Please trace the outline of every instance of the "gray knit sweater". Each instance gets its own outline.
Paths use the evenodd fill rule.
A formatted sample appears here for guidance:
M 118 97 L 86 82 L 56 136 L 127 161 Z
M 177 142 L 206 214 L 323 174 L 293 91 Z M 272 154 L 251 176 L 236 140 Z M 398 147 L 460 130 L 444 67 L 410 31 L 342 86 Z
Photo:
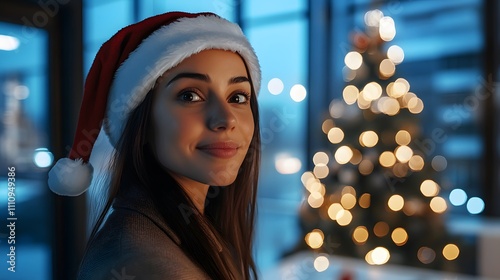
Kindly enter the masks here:
M 133 280 L 147 279 L 151 280 L 162 279 L 210 279 L 205 273 L 185 255 L 179 246 L 180 241 L 169 228 L 154 208 L 152 201 L 142 192 L 136 188 L 130 188 L 114 200 L 112 212 L 91 244 L 82 261 L 78 276 L 78 280 Z

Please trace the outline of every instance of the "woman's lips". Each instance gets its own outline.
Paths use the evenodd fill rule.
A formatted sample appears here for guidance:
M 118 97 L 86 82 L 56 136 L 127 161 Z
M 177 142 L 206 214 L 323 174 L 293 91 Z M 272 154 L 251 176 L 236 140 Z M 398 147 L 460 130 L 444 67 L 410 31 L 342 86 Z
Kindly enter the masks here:
M 203 152 L 214 157 L 223 158 L 225 159 L 233 157 L 238 151 L 239 146 L 236 143 L 232 142 L 213 142 L 215 143 L 211 143 L 199 146 L 196 148 Z

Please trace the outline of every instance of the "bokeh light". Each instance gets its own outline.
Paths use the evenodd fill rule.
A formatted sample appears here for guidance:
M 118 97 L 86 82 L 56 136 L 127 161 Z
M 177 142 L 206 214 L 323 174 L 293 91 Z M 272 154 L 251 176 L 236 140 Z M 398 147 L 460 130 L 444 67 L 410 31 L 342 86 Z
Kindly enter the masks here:
M 319 180 L 314 177 L 307 180 L 307 181 L 304 185 L 304 186 L 309 192 L 310 193 L 317 192 L 321 194 L 324 194 L 322 193 L 326 192 L 326 188 L 324 186 Z
M 343 98 L 346 103 L 350 105 L 354 104 L 357 101 L 359 93 L 359 89 L 355 86 L 353 85 L 349 85 L 345 87 L 343 91 Z
M 336 218 L 337 223 L 341 226 L 346 226 L 350 224 L 352 220 L 353 217 L 351 212 L 348 210 L 342 210 L 344 211 L 339 211 L 339 213 L 337 215 L 337 220 Z
M 358 107 L 358 108 L 362 109 L 366 109 L 370 108 L 371 104 L 371 100 L 367 99 L 365 96 L 363 90 L 358 97 L 357 103 Z
M 402 104 L 402 107 L 408 107 L 408 103 L 412 98 L 417 97 L 413 92 L 409 92 L 406 94 L 400 99 Z
M 359 52 L 355 51 L 350 51 L 352 52 L 347 53 L 344 59 L 344 61 L 347 67 L 352 70 L 356 70 L 359 69 L 363 62 L 363 60 L 362 56 Z
M 344 133 L 341 129 L 337 127 L 333 127 L 328 131 L 328 135 L 327 136 L 329 141 L 333 144 L 337 144 L 341 142 L 344 138 Z
M 399 211 L 403 208 L 404 204 L 404 200 L 402 196 L 400 195 L 395 194 L 390 197 L 388 201 L 388 207 L 393 211 Z
M 308 197 L 308 204 L 313 208 L 320 208 L 324 201 L 324 199 L 323 195 L 319 192 L 312 192 Z
M 390 116 L 393 116 L 399 113 L 401 107 L 399 103 L 396 99 L 390 97 L 386 97 L 384 96 L 379 99 L 377 103 L 378 110 L 383 113 Z
M 326 165 L 315 165 L 313 169 L 313 173 L 317 178 L 321 179 L 326 178 L 329 174 L 329 167 Z
M 386 41 L 390 41 L 395 37 L 396 33 L 395 23 L 393 19 L 389 16 L 385 16 L 380 19 L 379 24 L 379 33 L 382 40 Z
M 423 168 L 425 163 L 423 158 L 419 155 L 413 155 L 408 163 L 409 167 L 414 171 L 421 171 Z
M 338 216 L 341 211 L 344 211 L 344 209 L 341 204 L 337 203 L 334 203 L 330 205 L 328 209 L 328 215 L 332 221 L 337 219 L 337 214 Z
M 335 124 L 333 120 L 331 119 L 326 119 L 322 124 L 322 129 L 323 133 L 328 134 L 329 131 L 334 127 L 335 127 Z
M 313 157 L 313 163 L 316 165 L 324 165 L 328 164 L 329 160 L 329 159 L 328 155 L 324 152 L 317 152 Z
M 438 184 L 435 181 L 428 179 L 422 182 L 420 186 L 420 190 L 423 195 L 427 197 L 432 197 L 438 195 L 440 188 Z
M 379 157 L 379 163 L 384 167 L 389 167 L 393 166 L 396 162 L 396 158 L 393 152 L 387 151 L 385 151 L 381 153 Z
M 404 52 L 402 48 L 400 46 L 396 45 L 393 45 L 388 48 L 387 53 L 388 58 L 396 65 L 401 63 L 404 59 Z
M 431 165 L 434 170 L 438 172 L 445 170 L 447 166 L 447 162 L 446 158 L 440 155 L 434 156 L 431 162 Z
M 53 154 L 46 148 L 39 148 L 35 150 L 33 154 L 33 162 L 37 167 L 41 168 L 45 168 L 51 166 L 53 162 L 54 158 Z
M 402 146 L 410 144 L 411 140 L 411 136 L 409 132 L 405 130 L 399 130 L 396 134 L 395 136 L 395 140 L 397 144 Z
M 409 168 L 407 163 L 402 163 L 398 162 L 393 166 L 392 170 L 394 175 L 401 178 L 408 176 Z
M 380 26 L 379 25 L 380 19 L 384 16 L 382 11 L 381 11 L 378 9 L 373 9 L 375 10 L 371 10 L 365 13 L 364 17 L 364 21 L 367 26 L 376 27 Z
M 284 85 L 281 79 L 277 78 L 272 78 L 268 83 L 268 89 L 270 93 L 274 95 L 278 95 L 281 94 L 284 88 Z
M 281 174 L 294 174 L 300 171 L 302 164 L 301 160 L 298 158 L 290 156 L 284 154 L 282 155 L 277 155 L 275 159 L 275 167 L 277 171 Z
M 336 161 L 340 164 L 345 164 L 349 162 L 353 155 L 353 153 L 350 147 L 346 146 L 342 146 L 338 148 L 334 155 Z
M 460 206 L 466 203 L 467 199 L 467 195 L 465 191 L 461 189 L 455 189 L 450 192 L 449 197 L 450 203 L 455 206 Z
M 353 154 L 352 159 L 351 157 L 350 163 L 354 165 L 360 164 L 363 159 L 363 157 L 361 153 L 358 149 L 353 148 L 352 150 Z
M 310 180 L 315 180 L 313 173 L 309 171 L 304 172 L 301 176 L 301 182 L 302 182 L 304 186 L 306 186 Z
M 310 193 L 317 192 L 323 195 L 325 194 L 326 190 L 325 186 L 319 180 L 315 178 L 316 179 L 310 180 L 309 179 L 305 187 Z
M 405 229 L 400 227 L 394 229 L 391 235 L 391 238 L 393 241 L 397 246 L 401 246 L 405 244 L 408 240 L 408 235 Z
M 403 208 L 403 212 L 408 216 L 411 216 L 416 214 L 420 212 L 421 211 L 423 207 L 423 203 L 419 200 L 413 199 L 409 199 L 411 200 L 407 200 Z
M 433 262 L 435 260 L 436 254 L 434 250 L 428 247 L 422 247 L 418 250 L 417 255 L 418 259 L 424 264 L 429 264 Z
M 423 101 L 419 98 L 418 97 L 414 97 L 409 100 L 407 105 L 410 112 L 414 114 L 418 114 L 423 111 L 424 107 Z
M 327 257 L 325 256 L 318 256 L 314 261 L 314 268 L 317 270 L 315 271 L 322 272 L 329 268 L 329 261 Z
M 366 176 L 367 175 L 371 174 L 374 168 L 374 166 L 371 160 L 365 159 L 359 163 L 358 169 L 361 174 Z
M 306 234 L 305 238 L 306 244 L 312 248 L 312 249 L 316 249 L 320 248 L 323 244 L 324 240 L 324 234 L 321 230 L 317 229 L 315 229 L 307 234 Z
M 378 237 L 383 237 L 387 235 L 389 231 L 389 225 L 385 222 L 381 221 L 376 223 L 373 230 L 375 235 Z
M 4 35 L 0 34 L 0 50 L 9 51 L 17 50 L 20 44 L 20 40 L 15 37 L 7 35 Z
M 297 84 L 293 86 L 292 87 L 290 91 L 290 95 L 293 101 L 297 102 L 301 102 L 302 101 L 306 98 L 307 92 L 306 88 L 302 85 L 301 84 Z
M 357 226 L 353 232 L 352 238 L 355 243 L 356 244 L 360 245 L 365 244 L 369 236 L 369 233 L 366 227 L 364 226 Z
M 374 82 L 369 82 L 371 83 L 366 84 L 363 89 L 362 92 L 362 96 L 368 101 L 372 101 L 377 99 L 381 97 L 382 93 L 382 88 L 378 83 Z
M 484 202 L 481 198 L 477 197 L 471 197 L 468 201 L 466 206 L 469 213 L 472 214 L 478 214 L 482 212 L 483 212 L 485 206 Z
M 388 262 L 390 258 L 390 253 L 386 248 L 382 247 L 376 247 L 375 249 L 370 251 L 366 254 L 365 259 L 369 265 L 382 265 Z
M 443 249 L 442 253 L 444 257 L 448 260 L 454 260 L 459 257 L 460 252 L 459 248 L 457 245 L 453 244 L 447 244 Z
M 409 146 L 401 145 L 403 146 L 399 146 L 395 149 L 394 153 L 398 161 L 402 163 L 405 163 L 409 161 L 413 155 L 413 151 Z
M 365 209 L 370 207 L 371 201 L 371 195 L 369 193 L 365 193 L 361 195 L 358 202 L 360 206 L 360 207 Z
M 23 100 L 28 98 L 30 94 L 30 91 L 28 87 L 24 85 L 18 85 L 14 87 L 12 91 L 12 95 L 15 99 L 19 100 Z M 0 36 L 2 36 L 1 34 Z
M 349 193 L 347 193 L 342 195 L 341 200 L 340 202 L 343 208 L 348 210 L 353 208 L 356 204 L 357 202 L 356 198 L 353 194 Z
M 399 162 L 395 164 L 392 169 L 393 173 L 396 177 L 402 178 L 407 176 L 408 174 L 408 165 L 405 163 L 399 163 Z
M 392 76 L 393 74 L 394 76 L 395 70 L 396 70 L 395 65 L 392 60 L 388 59 L 383 59 L 385 60 L 382 60 L 379 66 L 379 71 L 382 77 L 383 77 L 387 78 Z
M 437 197 L 433 197 L 430 202 L 430 206 L 431 210 L 438 214 L 441 213 L 445 212 L 447 208 L 447 204 L 444 198 L 436 196 Z
M 379 138 L 376 132 L 369 130 L 371 131 L 365 131 L 360 134 L 359 138 L 359 142 L 362 146 L 367 147 L 374 147 L 378 142 Z
M 332 118 L 340 118 L 343 116 L 345 109 L 345 103 L 339 100 L 335 99 L 331 101 L 329 105 L 329 112 Z
M 354 196 L 356 196 L 356 191 L 354 187 L 350 186 L 345 186 L 342 188 L 341 195 L 350 194 Z
M 399 78 L 392 84 L 391 93 L 391 97 L 398 98 L 403 96 L 409 92 L 410 86 L 409 82 L 405 79 L 403 78 Z

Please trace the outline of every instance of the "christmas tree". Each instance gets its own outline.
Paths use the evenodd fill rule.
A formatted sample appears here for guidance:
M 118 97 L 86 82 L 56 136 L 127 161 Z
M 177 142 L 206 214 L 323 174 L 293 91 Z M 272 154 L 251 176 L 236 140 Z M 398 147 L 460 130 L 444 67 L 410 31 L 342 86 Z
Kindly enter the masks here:
M 345 55 L 344 79 L 346 83 L 341 98 L 333 100 L 329 107 L 329 113 L 322 126 L 325 143 L 324 148 L 313 155 L 314 169 L 302 174 L 302 182 L 305 188 L 305 200 L 300 213 L 304 235 L 303 246 L 316 251 L 362 258 L 372 265 L 391 263 L 451 271 L 460 271 L 458 263 L 464 251 L 459 239 L 448 233 L 445 223 L 448 204 L 444 197 L 441 172 L 446 168 L 446 159 L 425 149 L 419 115 L 424 110 L 424 102 L 411 90 L 410 81 L 396 75 L 396 68 L 404 59 L 404 50 L 400 47 L 390 43 L 396 34 L 395 21 L 378 10 L 372 10 L 365 14 L 365 30 L 352 33 L 352 50 Z

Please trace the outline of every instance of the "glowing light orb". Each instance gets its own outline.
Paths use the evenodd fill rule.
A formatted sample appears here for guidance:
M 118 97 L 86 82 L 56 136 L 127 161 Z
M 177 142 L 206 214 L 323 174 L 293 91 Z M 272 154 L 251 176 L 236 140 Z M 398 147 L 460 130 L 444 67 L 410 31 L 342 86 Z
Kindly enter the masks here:
M 268 90 L 271 94 L 276 95 L 277 95 L 281 94 L 284 89 L 284 85 L 281 79 L 277 78 L 272 78 L 268 83 Z
M 356 70 L 359 69 L 363 62 L 363 60 L 362 55 L 358 52 L 354 51 L 350 51 L 352 52 L 347 53 L 344 59 L 344 61 L 347 67 L 352 70 Z
M 41 168 L 45 168 L 51 166 L 53 162 L 54 158 L 53 154 L 47 149 L 45 148 L 39 148 L 34 151 L 33 158 L 33 162 L 37 167 Z
M 306 88 L 303 85 L 297 84 L 293 86 L 292 87 L 290 91 L 290 95 L 293 101 L 297 102 L 301 102 L 302 101 L 306 98 L 307 92 Z
M 401 63 L 404 59 L 404 52 L 402 48 L 397 45 L 392 45 L 392 46 L 388 48 L 387 53 L 388 58 L 396 65 Z
M 322 272 L 329 268 L 329 261 L 327 257 L 323 256 L 318 256 L 314 261 L 314 268 L 317 270 L 315 271 Z
M 454 260 L 459 257 L 460 251 L 460 250 L 457 245 L 453 244 L 447 244 L 443 249 L 442 253 L 444 257 L 448 260 Z
M 450 203 L 455 206 L 460 206 L 464 204 L 467 200 L 467 195 L 465 191 L 461 189 L 455 189 L 450 192 L 449 197 Z
M 338 148 L 334 156 L 336 161 L 340 164 L 345 164 L 349 162 L 353 155 L 353 152 L 350 147 L 346 146 L 342 146 Z

